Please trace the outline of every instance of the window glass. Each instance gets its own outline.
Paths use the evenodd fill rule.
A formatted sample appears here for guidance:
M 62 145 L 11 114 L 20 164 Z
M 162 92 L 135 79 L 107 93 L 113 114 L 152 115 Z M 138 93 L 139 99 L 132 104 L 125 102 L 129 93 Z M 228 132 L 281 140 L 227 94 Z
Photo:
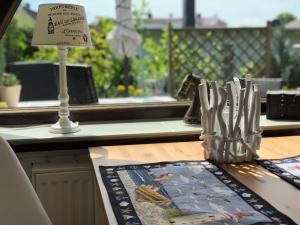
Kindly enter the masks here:
M 296 48 L 300 38 L 299 26 L 300 10 L 300 3 L 292 0 L 283 1 L 271 0 L 262 2 L 257 0 L 249 2 L 246 7 L 243 1 L 230 0 L 226 4 L 223 0 L 201 1 L 194 1 L 196 5 L 185 5 L 192 1 L 172 0 L 132 0 L 132 18 L 134 22 L 134 29 L 142 37 L 142 41 L 139 45 L 136 55 L 126 60 L 117 58 L 111 49 L 107 39 L 108 34 L 118 23 L 116 19 L 115 1 L 66 0 L 65 3 L 73 3 L 85 6 L 88 21 L 93 45 L 92 49 L 76 48 L 69 49 L 68 60 L 68 76 L 70 101 L 71 105 L 92 103 L 99 104 L 111 104 L 176 101 L 177 92 L 182 85 L 182 81 L 187 74 L 191 72 L 198 75 L 207 80 L 218 80 L 221 85 L 236 75 L 243 77 L 250 73 L 261 88 L 262 97 L 264 97 L 267 89 L 296 89 L 300 87 L 300 82 L 298 78 L 300 73 L 300 49 Z M 57 105 L 58 81 L 57 48 L 31 47 L 31 40 L 39 4 L 61 2 L 50 0 L 23 0 L 3 38 L 0 42 L 0 65 L 1 81 L 12 85 L 17 83 L 15 79 L 5 80 L 4 72 L 15 74 L 22 86 L 20 102 L 17 107 L 40 107 Z M 2 95 L 1 107 L 7 107 Z M 194 91 L 190 91 L 187 99 L 191 98 Z M 185 84 L 186 89 L 193 86 Z

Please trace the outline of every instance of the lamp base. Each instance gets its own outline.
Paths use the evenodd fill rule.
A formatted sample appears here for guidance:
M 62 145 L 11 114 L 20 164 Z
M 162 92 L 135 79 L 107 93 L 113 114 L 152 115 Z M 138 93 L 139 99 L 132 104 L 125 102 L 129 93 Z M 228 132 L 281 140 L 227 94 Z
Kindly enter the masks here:
M 64 126 L 61 126 L 61 124 L 59 120 L 58 122 L 54 124 L 50 127 L 49 132 L 57 134 L 61 134 L 74 133 L 79 131 L 80 129 L 80 128 L 77 122 L 68 121 L 68 124 L 64 123 Z

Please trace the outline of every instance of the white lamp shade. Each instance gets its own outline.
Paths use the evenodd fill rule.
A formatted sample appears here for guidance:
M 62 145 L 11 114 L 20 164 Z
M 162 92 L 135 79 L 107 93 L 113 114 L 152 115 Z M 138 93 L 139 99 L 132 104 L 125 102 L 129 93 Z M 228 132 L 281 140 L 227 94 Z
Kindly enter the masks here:
M 78 46 L 87 47 L 91 47 L 92 45 L 88 26 L 85 11 L 83 6 L 70 4 L 62 4 L 43 4 L 39 5 L 35 28 L 33 34 L 32 45 L 36 46 L 43 45 L 50 45 L 72 47 Z

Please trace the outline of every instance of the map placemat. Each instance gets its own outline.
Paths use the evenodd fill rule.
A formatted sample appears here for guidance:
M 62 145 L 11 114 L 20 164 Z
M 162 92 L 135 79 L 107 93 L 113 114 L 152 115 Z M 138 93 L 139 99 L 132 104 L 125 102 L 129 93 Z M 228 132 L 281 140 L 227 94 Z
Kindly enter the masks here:
M 258 163 L 263 167 L 267 169 L 293 185 L 299 189 L 300 189 L 300 156 L 295 156 L 297 157 L 293 157 L 282 159 L 262 160 L 257 160 Z
M 275 224 L 281 225 L 296 224 L 289 218 L 278 211 L 256 194 L 248 189 L 225 171 L 208 161 L 185 161 L 183 162 L 175 162 L 135 165 L 103 167 L 99 167 L 104 184 L 107 190 L 112 207 L 119 225 L 194 225 L 205 224 L 209 225 L 262 224 L 266 225 Z

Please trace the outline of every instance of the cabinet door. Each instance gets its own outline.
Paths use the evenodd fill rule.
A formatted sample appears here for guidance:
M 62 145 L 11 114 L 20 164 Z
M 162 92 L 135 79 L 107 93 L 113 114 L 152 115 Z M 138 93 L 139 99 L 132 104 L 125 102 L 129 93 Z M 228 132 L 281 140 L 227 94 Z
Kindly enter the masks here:
M 67 172 L 53 172 L 37 174 L 34 174 L 34 185 L 37 193 L 45 209 L 54 225 L 94 225 L 95 221 L 95 189 L 94 180 L 92 171 L 69 171 Z

